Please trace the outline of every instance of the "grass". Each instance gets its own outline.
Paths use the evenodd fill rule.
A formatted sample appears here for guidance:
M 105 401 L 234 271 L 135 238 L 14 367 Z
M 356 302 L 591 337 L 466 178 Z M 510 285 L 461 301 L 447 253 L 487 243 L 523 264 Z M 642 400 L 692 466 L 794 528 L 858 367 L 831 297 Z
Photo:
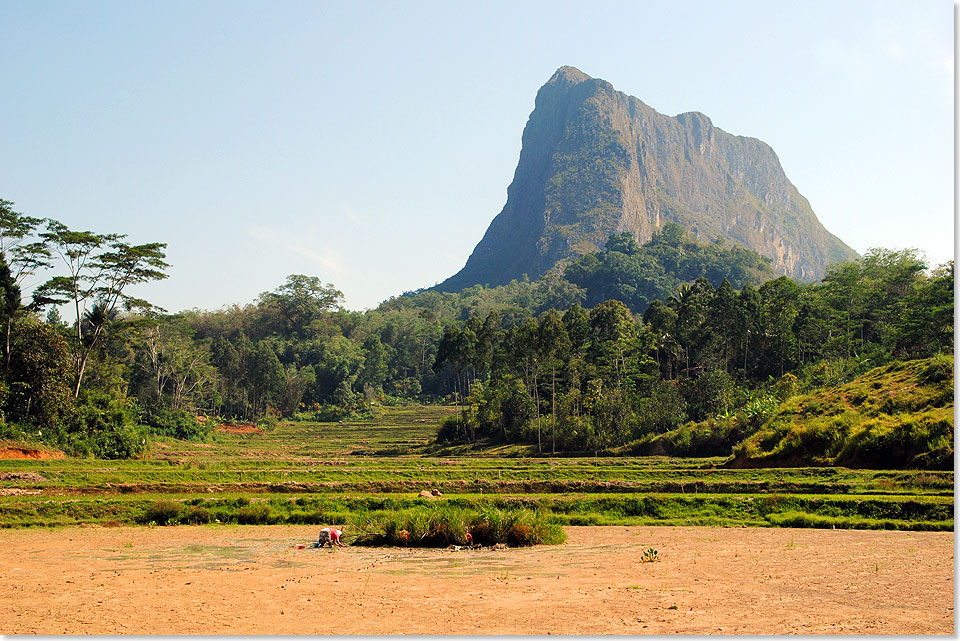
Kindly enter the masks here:
M 470 533 L 474 544 L 487 545 L 504 544 L 512 546 L 525 546 L 539 544 L 559 544 L 567 539 L 563 529 L 544 512 L 521 508 L 504 509 L 488 506 L 468 508 L 448 504 L 415 507 L 401 510 L 383 510 L 359 513 L 351 519 L 352 528 L 360 533 L 354 543 L 368 545 L 390 545 L 420 547 L 441 547 L 451 545 L 467 545 L 469 541 L 466 535 Z
M 177 458 L 110 462 L 86 459 L 35 460 L 0 460 L 0 488 L 26 488 L 82 494 L 206 492 L 210 487 L 218 492 L 241 491 L 249 493 L 278 492 L 303 493 L 330 492 L 411 492 L 430 487 L 453 493 L 485 492 L 489 493 L 634 492 L 715 493 L 745 492 L 923 494 L 953 495 L 953 472 L 912 470 L 894 471 L 829 468 L 724 469 L 716 466 L 720 461 L 713 459 L 679 459 L 664 457 L 502 459 L 484 456 L 446 458 L 415 456 L 276 457 L 258 455 L 255 441 L 244 456 L 230 457 L 215 449 L 178 452 Z M 31 472 L 43 479 L 4 478 L 4 474 Z M 303 425 L 291 425 L 291 431 L 304 429 Z
M 324 525 L 357 524 L 356 519 L 374 514 L 442 512 L 489 513 L 497 510 L 506 514 L 524 511 L 541 515 L 548 523 L 558 525 L 687 525 L 812 527 L 807 525 L 788 523 L 784 515 L 803 514 L 815 519 L 832 519 L 827 526 L 862 528 L 861 522 L 887 523 L 890 529 L 922 529 L 953 530 L 953 500 L 949 497 L 845 495 L 620 494 L 452 495 L 435 502 L 412 495 L 362 495 L 345 496 L 325 494 L 292 496 L 280 494 L 248 496 L 236 494 L 223 496 L 117 495 L 110 497 L 21 497 L 16 501 L 0 501 L 0 523 L 7 527 L 21 527 L 100 523 L 172 525 L 216 523 L 231 524 L 307 524 Z M 395 529 L 413 531 L 410 527 L 402 526 Z
M 766 467 L 811 462 L 821 465 L 842 465 L 852 467 L 907 467 L 936 470 L 953 470 L 954 420 L 953 357 L 940 356 L 922 360 L 892 363 L 875 368 L 845 384 L 794 397 L 784 402 L 760 430 L 734 448 L 733 465 Z
M 684 459 L 669 457 L 506 457 L 503 448 L 444 450 L 429 443 L 440 419 L 454 408 L 409 406 L 385 408 L 373 420 L 338 423 L 281 423 L 262 434 L 245 436 L 217 432 L 207 443 L 167 440 L 156 443 L 147 459 L 120 461 L 84 459 L 0 460 L 0 528 L 80 524 L 202 524 L 279 523 L 327 525 L 348 523 L 359 515 L 426 509 L 433 505 L 472 512 L 525 510 L 541 515 L 549 525 L 630 525 L 634 524 L 813 527 L 887 527 L 899 529 L 953 529 L 953 471 L 848 469 L 841 467 L 726 469 L 722 458 Z M 416 496 L 423 489 L 439 489 L 445 497 L 436 503 Z

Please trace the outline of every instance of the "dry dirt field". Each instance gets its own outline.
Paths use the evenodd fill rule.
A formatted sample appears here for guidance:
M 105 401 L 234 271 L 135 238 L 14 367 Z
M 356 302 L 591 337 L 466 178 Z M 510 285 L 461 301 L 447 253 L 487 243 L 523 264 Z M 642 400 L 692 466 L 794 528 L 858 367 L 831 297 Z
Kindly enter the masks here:
M 392 634 L 530 634 L 952 634 L 954 630 L 954 533 L 676 527 L 570 527 L 564 545 L 502 550 L 426 550 L 390 548 L 296 549 L 295 544 L 314 541 L 319 528 L 313 526 L 195 527 L 158 528 L 80 528 L 0 531 L 0 634 Z M 651 546 L 659 551 L 660 562 L 642 563 L 642 552 Z

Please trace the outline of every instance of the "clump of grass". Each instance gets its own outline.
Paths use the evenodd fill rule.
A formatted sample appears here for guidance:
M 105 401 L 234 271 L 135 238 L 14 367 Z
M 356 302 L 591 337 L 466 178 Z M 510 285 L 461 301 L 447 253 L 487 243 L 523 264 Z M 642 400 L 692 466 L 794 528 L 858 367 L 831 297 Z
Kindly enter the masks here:
M 952 356 L 942 354 L 938 354 L 927 361 L 924 365 L 920 373 L 921 380 L 928 383 L 935 383 L 949 380 L 953 378 L 954 372 L 954 360 Z
M 911 468 L 949 470 L 953 468 L 953 390 L 949 384 L 953 377 L 953 357 L 942 355 L 933 358 L 878 367 L 843 385 L 816 390 L 785 403 L 760 430 L 733 448 L 732 466 L 772 466 L 835 465 L 860 468 L 895 469 Z
M 360 534 L 354 543 L 365 545 L 388 545 L 426 547 L 441 547 L 449 545 L 463 545 L 467 543 L 467 531 L 471 533 L 474 544 L 491 545 L 501 543 L 513 546 L 525 546 L 539 544 L 559 544 L 566 539 L 561 525 L 549 521 L 546 513 L 525 509 L 504 510 L 487 506 L 476 511 L 448 505 L 438 506 L 419 506 L 405 510 L 368 512 L 355 516 L 352 520 L 352 528 Z

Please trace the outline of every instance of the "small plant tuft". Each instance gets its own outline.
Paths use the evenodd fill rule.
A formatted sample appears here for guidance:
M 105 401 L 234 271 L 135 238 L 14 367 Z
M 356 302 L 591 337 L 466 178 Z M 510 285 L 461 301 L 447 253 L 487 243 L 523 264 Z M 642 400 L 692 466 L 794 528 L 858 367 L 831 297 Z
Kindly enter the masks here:
M 658 551 L 651 547 L 644 551 L 641 558 L 641 562 L 644 563 L 656 562 L 660 561 L 660 557 Z

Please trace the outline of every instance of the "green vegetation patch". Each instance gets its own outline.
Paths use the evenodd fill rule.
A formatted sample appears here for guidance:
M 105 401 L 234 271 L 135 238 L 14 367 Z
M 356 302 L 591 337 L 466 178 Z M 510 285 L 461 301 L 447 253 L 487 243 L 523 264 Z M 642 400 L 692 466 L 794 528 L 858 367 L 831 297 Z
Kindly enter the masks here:
M 297 524 L 336 525 L 351 524 L 355 533 L 366 535 L 366 543 L 399 543 L 399 532 L 417 533 L 409 544 L 460 544 L 461 524 L 473 533 L 477 542 L 521 544 L 519 534 L 510 542 L 510 524 L 516 522 L 520 531 L 530 527 L 540 543 L 554 540 L 544 525 L 664 525 L 791 526 L 783 514 L 804 514 L 835 527 L 864 527 L 865 523 L 896 529 L 928 529 L 949 530 L 953 529 L 953 496 L 817 495 L 791 494 L 626 494 L 544 494 L 510 495 L 462 494 L 433 500 L 411 495 L 262 495 L 252 500 L 244 495 L 204 496 L 155 495 L 151 496 L 120 495 L 106 499 L 87 497 L 6 497 L 0 504 L 0 521 L 7 527 L 48 526 L 79 524 L 112 524 L 177 525 L 217 523 L 230 524 Z M 482 526 L 481 516 L 487 519 L 488 526 Z M 484 538 L 489 527 L 492 538 Z
M 477 544 L 485 545 L 506 544 L 510 546 L 525 546 L 539 544 L 561 544 L 567 539 L 561 526 L 544 511 L 527 509 L 503 509 L 483 505 L 474 510 L 450 504 L 423 506 L 397 511 L 380 511 L 356 514 L 351 520 L 352 527 L 359 534 L 353 543 L 365 545 L 391 545 L 425 547 Z
M 911 467 L 925 469 L 944 470 L 953 469 L 954 406 L 953 389 L 953 357 L 940 357 L 902 363 L 896 362 L 873 369 L 849 383 L 792 398 L 785 402 L 760 430 L 735 447 L 732 465 L 758 467 L 805 464 L 884 468 Z

